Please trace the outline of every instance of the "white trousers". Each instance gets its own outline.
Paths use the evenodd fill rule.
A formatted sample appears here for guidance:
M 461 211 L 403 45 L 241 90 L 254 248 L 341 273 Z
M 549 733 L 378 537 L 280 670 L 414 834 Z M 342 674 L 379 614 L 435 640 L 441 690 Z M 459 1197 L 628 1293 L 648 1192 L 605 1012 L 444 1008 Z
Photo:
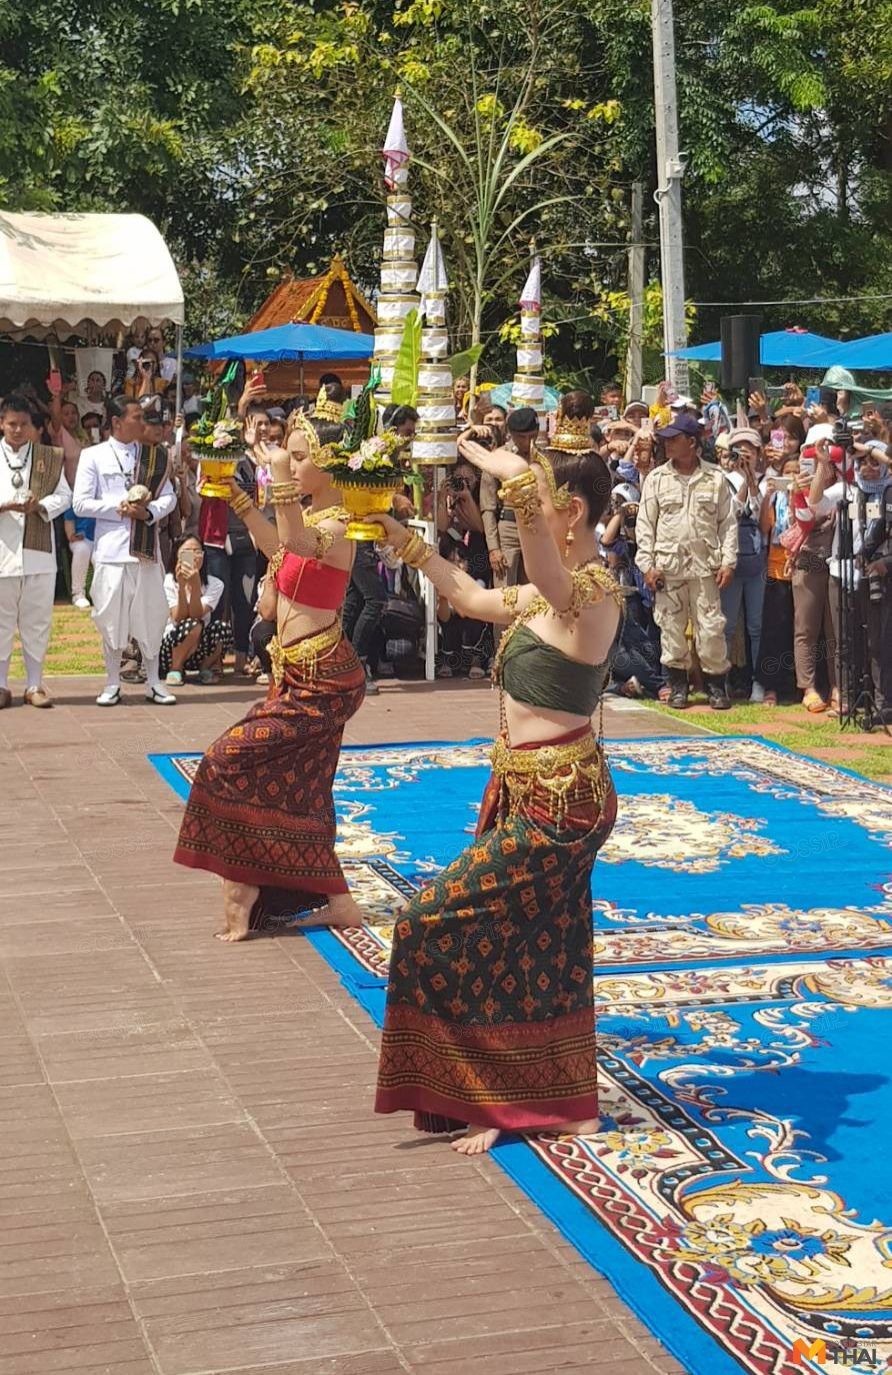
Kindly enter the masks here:
M 40 674 L 50 637 L 56 576 L 55 571 L 0 578 L 0 686 L 6 686 L 6 677 L 12 653 L 15 630 L 18 628 L 28 672 L 29 687 L 40 685 Z
M 86 580 L 93 547 L 92 541 L 82 539 L 70 544 L 71 562 L 71 582 L 72 598 L 85 597 Z
M 145 659 L 157 659 L 169 613 L 161 567 L 157 563 L 141 560 L 136 563 L 121 564 L 95 563 L 91 593 L 93 608 L 92 615 L 107 650 L 119 652 L 124 650 L 131 639 L 135 640 Z

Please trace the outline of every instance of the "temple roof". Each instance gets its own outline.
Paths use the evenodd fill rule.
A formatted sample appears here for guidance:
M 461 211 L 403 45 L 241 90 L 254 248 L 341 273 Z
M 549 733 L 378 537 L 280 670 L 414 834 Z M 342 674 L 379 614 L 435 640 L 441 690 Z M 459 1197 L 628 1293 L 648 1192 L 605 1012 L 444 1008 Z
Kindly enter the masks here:
M 289 277 L 278 284 L 245 327 L 245 333 L 287 323 L 305 322 L 370 334 L 378 323 L 374 308 L 352 281 L 342 258 L 335 254 L 326 273 L 308 278 Z

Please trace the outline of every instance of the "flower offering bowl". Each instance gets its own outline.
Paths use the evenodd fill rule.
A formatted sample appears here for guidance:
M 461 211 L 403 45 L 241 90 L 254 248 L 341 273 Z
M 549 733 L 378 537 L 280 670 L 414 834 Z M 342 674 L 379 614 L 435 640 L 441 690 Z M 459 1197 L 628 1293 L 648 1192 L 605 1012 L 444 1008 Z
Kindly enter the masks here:
M 351 516 L 346 531 L 346 538 L 356 541 L 379 541 L 382 537 L 382 527 L 373 521 L 376 513 L 385 514 L 390 511 L 394 496 L 402 487 L 402 474 L 396 473 L 392 481 L 372 483 L 366 482 L 351 482 L 342 478 L 338 479 L 344 506 Z
M 200 456 L 201 481 L 199 492 L 202 497 L 217 497 L 226 499 L 231 495 L 230 479 L 235 476 L 238 463 L 238 456 L 222 458 L 206 457 L 203 452 Z

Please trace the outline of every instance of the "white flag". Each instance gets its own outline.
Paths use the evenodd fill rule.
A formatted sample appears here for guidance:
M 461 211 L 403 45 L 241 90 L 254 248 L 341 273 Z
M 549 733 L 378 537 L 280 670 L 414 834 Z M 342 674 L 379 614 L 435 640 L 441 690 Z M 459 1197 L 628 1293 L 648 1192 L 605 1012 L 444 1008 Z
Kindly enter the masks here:
M 397 174 L 410 157 L 404 124 L 402 103 L 399 97 L 395 97 L 393 109 L 382 152 L 385 162 L 385 181 L 391 192 L 397 188 Z
M 421 297 L 421 314 L 427 314 L 427 298 L 436 293 L 443 293 L 447 290 L 448 280 L 443 256 L 438 234 L 434 227 L 417 282 L 416 291 Z

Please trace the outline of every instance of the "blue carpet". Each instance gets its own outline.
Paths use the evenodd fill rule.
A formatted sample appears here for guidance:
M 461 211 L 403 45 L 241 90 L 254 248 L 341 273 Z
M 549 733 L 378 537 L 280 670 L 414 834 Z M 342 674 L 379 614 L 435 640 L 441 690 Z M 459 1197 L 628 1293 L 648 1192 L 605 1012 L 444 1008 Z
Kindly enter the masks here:
M 862 1373 L 892 1358 L 892 1196 L 881 1158 L 892 1128 L 892 1093 L 885 1070 L 892 1003 L 892 790 L 750 738 L 614 742 L 609 756 L 620 798 L 620 820 L 594 871 L 595 983 L 599 1032 L 602 1130 L 590 1139 L 511 1141 L 499 1145 L 494 1157 L 635 1310 L 692 1375 L 781 1375 L 805 1368 L 822 1370 L 815 1341 L 826 1341 L 829 1361 Z M 485 746 L 473 743 L 396 746 L 344 751 L 336 787 L 341 854 L 361 901 L 377 914 L 377 925 L 355 932 L 320 931 L 308 937 L 376 1023 L 382 1024 L 391 917 L 402 899 L 467 843 L 487 774 Z M 197 756 L 158 756 L 150 760 L 181 797 L 186 795 Z M 793 1362 L 797 1338 L 814 1354 Z

